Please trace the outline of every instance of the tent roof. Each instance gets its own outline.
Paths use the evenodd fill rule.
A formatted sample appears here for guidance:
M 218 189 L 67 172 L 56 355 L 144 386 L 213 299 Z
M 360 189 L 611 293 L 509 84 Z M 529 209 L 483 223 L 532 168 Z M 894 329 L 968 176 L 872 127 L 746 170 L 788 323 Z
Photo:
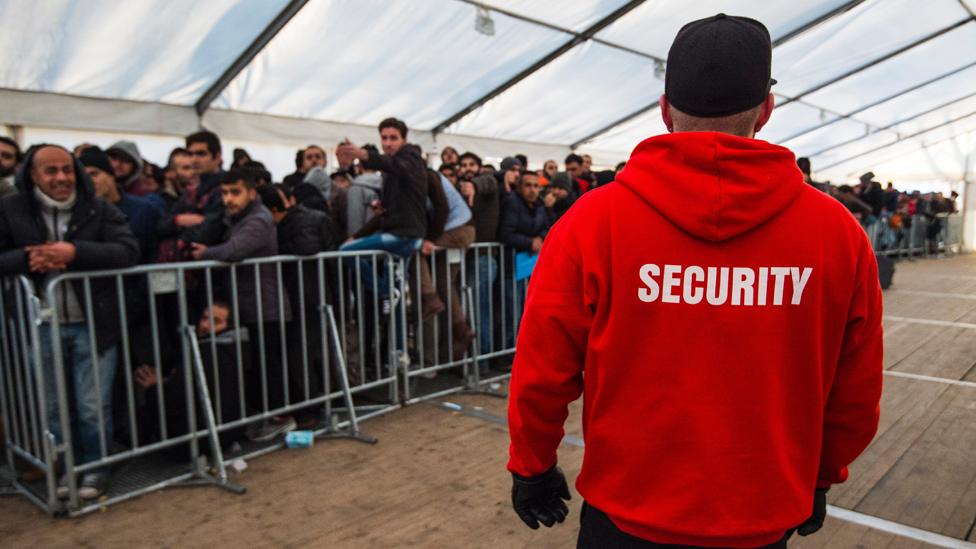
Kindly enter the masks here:
M 624 159 L 640 140 L 664 131 L 655 105 L 663 89 L 663 60 L 677 30 L 687 21 L 719 12 L 756 17 L 767 25 L 774 41 L 773 69 L 779 106 L 761 137 L 811 157 L 815 171 L 842 179 L 882 164 L 908 177 L 963 178 L 972 168 L 972 136 L 976 128 L 976 0 L 929 0 L 923 10 L 912 0 L 813 0 L 801 3 L 772 3 L 755 0 L 560 0 L 428 0 L 419 3 L 400 0 L 151 0 L 121 3 L 110 0 L 5 0 L 0 6 L 0 124 L 182 135 L 199 124 L 257 140 L 325 138 L 372 127 L 387 115 L 403 117 L 421 142 L 492 144 L 555 154 L 571 147 L 590 153 L 603 165 Z M 487 13 L 495 25 L 493 37 L 475 31 L 475 16 Z

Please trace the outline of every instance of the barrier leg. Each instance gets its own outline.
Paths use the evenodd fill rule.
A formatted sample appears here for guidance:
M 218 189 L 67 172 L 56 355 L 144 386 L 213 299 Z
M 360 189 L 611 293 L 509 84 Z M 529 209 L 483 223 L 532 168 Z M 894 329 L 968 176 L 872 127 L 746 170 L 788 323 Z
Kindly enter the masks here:
M 325 428 L 315 432 L 315 439 L 350 439 L 369 444 L 377 444 L 378 438 L 362 433 L 359 428 L 356 410 L 349 386 L 346 368 L 346 361 L 340 343 L 339 335 L 335 318 L 333 307 L 329 304 L 326 308 L 328 336 L 334 347 L 332 357 L 337 379 L 340 384 L 340 388 L 349 418 L 347 430 L 340 430 L 335 415 L 329 417 Z
M 466 385 L 462 393 L 489 396 L 505 399 L 508 397 L 508 393 L 500 390 L 493 389 L 490 387 L 486 388 L 482 385 L 480 369 L 478 358 L 480 354 L 480 337 L 478 327 L 478 322 L 471 322 L 471 325 L 475 327 L 475 336 L 472 341 L 469 357 L 467 362 L 468 368 L 468 374 L 466 378 Z M 474 304 L 473 289 L 469 286 L 465 285 L 463 289 L 468 316 L 472 318 L 476 316 Z
M 229 481 L 224 461 L 215 419 L 204 369 L 197 336 L 192 326 L 185 326 L 184 330 L 192 353 L 193 371 L 197 381 L 197 392 L 204 415 L 212 452 L 212 460 L 217 470 L 217 476 L 215 477 L 205 470 L 198 461 L 195 465 L 196 469 L 195 476 L 206 484 L 212 484 L 238 494 L 244 494 L 247 488 Z

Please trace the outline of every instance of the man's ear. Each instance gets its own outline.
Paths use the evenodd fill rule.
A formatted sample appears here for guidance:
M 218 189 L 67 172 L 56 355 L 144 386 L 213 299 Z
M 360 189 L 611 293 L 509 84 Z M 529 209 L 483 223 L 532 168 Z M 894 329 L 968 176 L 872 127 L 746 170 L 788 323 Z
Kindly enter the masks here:
M 775 107 L 775 96 L 770 92 L 762 105 L 760 111 L 760 115 L 755 126 L 754 131 L 757 133 L 767 124 Z
M 670 105 L 666 97 L 663 93 L 660 98 L 660 110 L 663 121 L 666 127 L 669 132 L 674 132 L 672 117 L 670 111 Z

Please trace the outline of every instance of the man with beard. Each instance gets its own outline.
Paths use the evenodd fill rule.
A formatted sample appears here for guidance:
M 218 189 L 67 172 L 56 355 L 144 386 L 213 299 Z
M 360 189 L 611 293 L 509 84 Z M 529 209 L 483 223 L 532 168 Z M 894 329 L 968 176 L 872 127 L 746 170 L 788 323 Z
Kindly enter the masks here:
M 115 143 L 105 151 L 110 159 L 117 179 L 125 191 L 132 195 L 148 197 L 162 207 L 162 200 L 155 194 L 158 190 L 158 185 L 155 180 L 144 175 L 144 170 L 146 163 L 142 157 L 137 145 L 131 141 L 122 140 Z
M 0 197 L 16 192 L 14 177 L 15 170 L 21 159 L 21 153 L 19 145 L 12 139 L 0 136 Z
M 293 191 L 297 186 L 303 182 L 307 182 L 307 177 L 315 167 L 325 169 L 327 161 L 325 150 L 321 147 L 313 144 L 305 148 L 301 153 L 301 164 L 298 168 L 295 173 L 291 174 L 284 178 L 283 183 L 289 191 Z
M 466 152 L 459 158 L 459 170 L 458 174 L 460 191 L 470 205 L 475 231 L 475 242 L 485 243 L 496 242 L 501 196 L 497 179 L 490 174 L 481 174 L 482 162 L 481 158 L 473 152 Z M 474 259 L 467 272 L 469 285 L 476 286 L 479 346 L 481 355 L 492 351 L 492 322 L 491 307 L 493 298 L 492 290 L 498 275 L 498 261 L 489 250 L 478 249 L 473 255 Z

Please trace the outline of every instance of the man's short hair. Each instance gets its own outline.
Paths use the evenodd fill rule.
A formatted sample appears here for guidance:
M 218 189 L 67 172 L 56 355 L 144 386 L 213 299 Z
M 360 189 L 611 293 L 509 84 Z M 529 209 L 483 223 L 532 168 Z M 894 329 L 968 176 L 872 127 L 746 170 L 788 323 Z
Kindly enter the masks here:
M 397 129 L 403 139 L 407 139 L 408 130 L 407 125 L 401 120 L 394 117 L 390 117 L 381 121 L 377 129 L 381 131 L 386 128 L 393 128 Z
M 249 160 L 242 166 L 237 169 L 250 173 L 258 184 L 262 184 L 266 183 L 269 184 L 273 181 L 272 174 L 267 169 L 265 165 L 259 161 Z
M 533 177 L 538 179 L 539 177 L 537 173 L 528 169 L 520 174 L 519 183 L 520 184 L 524 182 L 526 177 Z
M 181 147 L 177 147 L 172 150 L 169 155 L 168 160 L 167 166 L 171 166 L 173 161 L 174 157 L 183 155 L 184 156 L 188 156 L 190 155 L 189 151 L 185 148 Z
M 853 192 L 853 188 L 849 185 L 844 184 L 846 185 L 841 185 L 838 187 L 838 191 L 844 193 L 851 193 Z
M 565 158 L 564 165 L 567 165 L 574 162 L 583 165 L 583 159 L 581 156 L 574 153 L 571 153 Z
M 19 145 L 16 141 L 8 137 L 4 136 L 0 136 L 0 142 L 8 145 L 15 149 L 15 161 L 18 163 L 22 161 L 23 154 Z
M 317 149 L 324 154 L 322 155 L 326 157 L 326 152 L 324 148 L 320 146 L 315 144 L 311 144 L 304 149 L 302 151 L 302 157 L 304 160 L 304 155 L 308 150 L 313 149 Z
M 460 164 L 464 159 L 468 158 L 474 160 L 476 164 L 480 167 L 483 165 L 482 160 L 478 155 L 470 151 L 466 151 L 466 152 L 460 155 L 458 161 Z
M 805 157 L 799 157 L 796 162 L 799 169 L 803 174 L 807 175 L 811 175 L 811 163 L 809 158 Z
M 438 170 L 439 172 L 443 172 L 444 170 L 448 170 L 455 171 L 457 167 L 453 164 L 443 163 L 439 166 Z
M 282 195 L 286 198 L 290 196 L 285 186 L 280 184 L 274 184 L 272 185 L 261 185 L 256 188 L 257 193 L 260 197 L 262 202 L 269 210 L 282 211 L 288 210 L 284 202 Z
M 352 176 L 348 171 L 340 169 L 330 174 L 330 179 L 343 178 L 351 182 Z
M 221 143 L 219 138 L 215 133 L 205 130 L 203 130 L 198 132 L 188 135 L 185 140 L 187 150 L 193 143 L 202 143 L 206 144 L 208 150 L 212 156 L 215 156 L 222 153 Z
M 257 186 L 256 174 L 250 170 L 236 168 L 232 168 L 224 173 L 220 181 L 220 185 L 233 185 L 241 180 L 247 189 L 255 189 Z
M 528 163 L 527 156 L 523 154 L 517 154 L 513 156 L 521 163 L 522 167 L 527 169 L 528 167 Z

